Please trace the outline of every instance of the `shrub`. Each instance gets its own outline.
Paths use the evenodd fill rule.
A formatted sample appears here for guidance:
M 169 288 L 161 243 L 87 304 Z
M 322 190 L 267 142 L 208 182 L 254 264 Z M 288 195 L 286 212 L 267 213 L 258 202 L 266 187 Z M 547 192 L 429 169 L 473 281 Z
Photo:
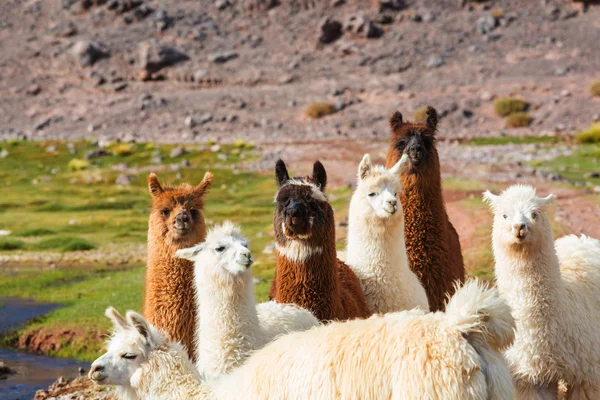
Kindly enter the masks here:
M 505 15 L 504 9 L 500 8 L 495 8 L 491 10 L 490 14 L 497 20 L 501 19 L 504 17 L 504 13 Z
M 528 104 L 524 100 L 516 98 L 510 97 L 504 97 L 496 100 L 494 103 L 495 112 L 500 116 L 505 117 L 509 115 L 514 113 L 523 112 L 527 110 Z
M 68 165 L 68 169 L 71 171 L 79 171 L 87 169 L 90 165 L 89 161 L 82 159 L 73 159 L 69 161 Z
M 528 113 L 524 112 L 517 112 L 511 114 L 507 116 L 506 121 L 506 128 L 515 128 L 526 127 L 530 125 L 533 119 Z
M 31 229 L 25 229 L 19 230 L 12 232 L 13 237 L 14 236 L 21 237 L 35 237 L 40 236 L 51 235 L 55 233 L 54 231 L 48 229 L 42 228 L 33 228 Z
M 24 242 L 19 240 L 10 239 L 4 238 L 0 238 L 0 250 L 13 250 L 20 249 L 24 247 Z
M 255 144 L 251 143 L 252 142 L 248 142 L 245 144 L 245 148 L 250 150 L 255 148 Z
M 36 243 L 32 244 L 32 248 L 39 250 L 47 250 L 56 249 L 60 250 L 64 252 L 68 251 L 85 250 L 89 250 L 95 248 L 95 246 L 85 239 L 77 237 L 56 237 L 43 240 Z
M 427 113 L 427 107 L 425 106 L 418 109 L 414 112 L 413 119 L 416 122 L 422 122 L 426 121 L 427 117 L 426 111 Z
M 596 80 L 590 87 L 590 92 L 593 97 L 600 97 L 600 80 Z
M 600 123 L 595 123 L 588 129 L 584 131 L 578 132 L 575 137 L 578 142 L 583 143 L 600 143 Z
M 81 238 L 77 239 L 75 239 L 71 241 L 64 246 L 60 249 L 64 252 L 73 251 L 85 251 L 94 249 L 95 247 L 93 244 L 86 240 Z
M 146 143 L 144 147 L 144 149 L 150 151 L 150 150 L 154 150 L 156 147 L 154 143 Z
M 330 103 L 326 102 L 318 102 L 308 105 L 304 111 L 305 115 L 311 118 L 316 119 L 335 113 L 336 109 L 334 105 Z
M 209 138 L 207 141 L 207 145 L 211 146 L 215 144 L 216 144 L 216 140 L 213 138 Z
M 131 155 L 134 151 L 134 147 L 132 144 L 124 143 L 120 143 L 122 144 L 115 145 L 112 149 L 113 154 L 116 156 L 126 156 Z
M 243 139 L 239 138 L 234 142 L 234 146 L 239 149 L 244 148 L 245 146 L 245 141 Z

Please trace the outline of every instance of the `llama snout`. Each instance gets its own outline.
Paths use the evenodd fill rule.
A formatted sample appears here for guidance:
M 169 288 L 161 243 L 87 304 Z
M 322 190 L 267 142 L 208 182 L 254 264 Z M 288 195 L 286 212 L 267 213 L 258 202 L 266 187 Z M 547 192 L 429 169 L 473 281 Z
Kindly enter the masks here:
M 89 378 L 96 383 L 99 384 L 106 380 L 107 377 L 105 373 L 105 369 L 103 365 L 99 364 L 93 363 L 89 372 L 88 375 Z
M 188 214 L 184 211 L 182 211 L 176 216 L 174 226 L 176 231 L 186 231 L 189 227 L 189 218 Z
M 526 237 L 528 233 L 528 228 L 526 224 L 524 223 L 515 223 L 514 225 L 513 223 L 512 231 L 516 238 L 520 240 L 524 240 Z
M 250 252 L 243 252 L 238 255 L 238 259 L 237 262 L 241 265 L 246 266 L 244 267 L 249 268 L 253 263 L 253 259 Z

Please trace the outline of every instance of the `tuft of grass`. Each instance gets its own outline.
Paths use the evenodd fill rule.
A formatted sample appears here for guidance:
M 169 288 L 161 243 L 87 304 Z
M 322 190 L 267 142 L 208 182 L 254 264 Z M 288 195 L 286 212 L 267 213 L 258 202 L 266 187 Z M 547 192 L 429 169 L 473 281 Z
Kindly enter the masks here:
M 122 143 L 112 147 L 112 151 L 113 155 L 118 156 L 128 156 L 134 153 L 135 149 L 135 147 L 131 144 L 126 143 Z
M 467 145 L 473 145 L 477 146 L 492 145 L 521 144 L 531 144 L 556 143 L 558 139 L 554 136 L 530 136 L 520 137 L 502 136 L 497 137 L 482 137 L 474 138 L 464 143 Z
M 90 165 L 89 161 L 82 159 L 75 159 L 77 158 L 70 160 L 68 164 L 68 169 L 71 171 L 79 171 L 87 169 Z
M 15 231 L 11 233 L 12 236 L 23 237 L 34 237 L 50 235 L 55 234 L 56 233 L 52 230 L 44 228 L 34 228 L 30 229 L 23 229 Z
M 31 247 L 36 250 L 59 250 L 64 252 L 68 251 L 83 250 L 89 250 L 95 248 L 95 246 L 85 239 L 77 237 L 53 237 L 31 244 Z
M 510 114 L 506 118 L 506 128 L 515 128 L 526 127 L 530 125 L 533 119 L 528 113 L 524 112 L 518 112 Z
M 86 240 L 81 238 L 77 238 L 72 240 L 60 249 L 64 252 L 73 251 L 85 251 L 94 249 L 95 247 L 93 244 Z
M 496 113 L 500 116 L 505 117 L 511 114 L 526 111 L 529 105 L 524 100 L 512 97 L 503 97 L 498 99 L 494 103 L 494 108 Z
M 595 123 L 588 129 L 584 131 L 578 132 L 575 137 L 578 142 L 583 143 L 600 143 L 600 123 Z
M 234 146 L 238 149 L 241 149 L 245 147 L 246 146 L 246 142 L 241 138 L 239 138 L 234 142 Z
M 208 146 L 212 146 L 212 145 L 216 144 L 216 140 L 214 138 L 210 138 L 207 140 L 207 144 Z
M 22 241 L 13 239 L 5 238 L 0 238 L 0 250 L 14 250 L 21 249 L 24 247 L 25 243 Z
M 600 80 L 596 80 L 590 87 L 590 94 L 594 97 L 600 97 Z
M 250 142 L 248 142 L 245 144 L 245 148 L 249 150 L 251 150 L 255 148 L 255 144 Z
M 316 119 L 335 113 L 336 109 L 334 105 L 328 102 L 316 102 L 307 106 L 304 111 L 305 115 L 311 118 Z
M 426 121 L 427 117 L 426 111 L 427 113 L 427 107 L 425 106 L 416 110 L 413 115 L 413 120 L 416 122 L 422 122 Z

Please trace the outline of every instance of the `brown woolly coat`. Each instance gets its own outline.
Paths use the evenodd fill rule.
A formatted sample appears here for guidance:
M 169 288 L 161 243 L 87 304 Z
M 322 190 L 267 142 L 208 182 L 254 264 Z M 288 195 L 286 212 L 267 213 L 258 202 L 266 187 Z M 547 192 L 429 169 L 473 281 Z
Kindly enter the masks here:
M 417 274 L 426 291 L 431 311 L 444 310 L 447 296 L 454 294 L 456 281 L 464 282 L 465 272 L 458 234 L 448 218 L 442 193 L 442 182 L 440 172 L 439 157 L 434 143 L 425 164 L 415 168 L 404 168 L 401 173 L 403 191 L 400 196 L 405 219 L 405 239 L 410 269 Z M 437 124 L 437 113 L 430 107 L 428 123 L 424 124 L 403 123 L 400 113 L 394 114 L 390 120 L 392 128 L 392 140 L 387 153 L 386 168 L 390 168 L 398 162 L 402 155 L 397 145 L 398 141 L 406 137 L 410 131 L 418 131 L 434 136 Z
M 192 262 L 174 257 L 176 250 L 187 248 L 204 241 L 206 237 L 206 228 L 203 214 L 204 202 L 203 196 L 212 182 L 212 174 L 207 172 L 202 182 L 196 187 L 185 185 L 176 188 L 170 187 L 162 188 L 153 173 L 148 178 L 149 187 L 153 200 L 152 209 L 149 220 L 148 243 L 148 254 L 143 311 L 148 322 L 164 330 L 172 341 L 180 341 L 186 348 L 191 358 L 195 359 L 193 342 L 196 334 L 196 315 L 197 311 L 193 278 L 194 266 Z M 190 219 L 190 230 L 183 236 L 177 236 L 173 230 L 175 217 L 182 212 L 187 212 Z M 169 210 L 168 216 L 165 211 Z
M 326 206 L 326 221 L 322 221 L 326 227 L 326 237 L 310 238 L 310 245 L 323 247 L 322 253 L 312 255 L 301 262 L 295 262 L 277 252 L 276 274 L 270 289 L 270 297 L 280 303 L 294 303 L 311 311 L 322 322 L 360 318 L 368 318 L 371 314 L 368 309 L 359 279 L 347 265 L 338 259 L 335 246 L 335 229 L 333 211 L 328 203 Z M 282 233 L 276 228 L 276 241 L 281 244 L 286 243 Z M 280 227 L 282 220 L 276 212 L 274 220 L 275 227 Z

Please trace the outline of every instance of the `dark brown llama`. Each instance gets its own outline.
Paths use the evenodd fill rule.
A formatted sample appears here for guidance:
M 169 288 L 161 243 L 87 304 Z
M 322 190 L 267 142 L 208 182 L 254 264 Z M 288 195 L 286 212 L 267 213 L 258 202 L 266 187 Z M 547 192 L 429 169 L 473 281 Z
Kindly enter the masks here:
M 401 176 L 403 191 L 400 196 L 405 218 L 405 241 L 410 266 L 420 279 L 427 293 L 431 311 L 443 310 L 448 295 L 452 295 L 455 291 L 454 282 L 464 281 L 465 272 L 458 234 L 448 218 L 443 198 L 439 158 L 435 145 L 438 117 L 435 109 L 428 107 L 426 123 L 420 124 L 404 122 L 400 112 L 395 112 L 390 118 L 392 138 L 387 154 L 386 168 L 391 168 L 406 153 L 409 157 L 410 163 L 402 169 Z
M 176 250 L 188 248 L 204 241 L 206 237 L 206 227 L 203 214 L 204 204 L 204 195 L 212 183 L 213 175 L 207 171 L 202 182 L 195 187 L 185 184 L 178 187 L 162 187 L 154 173 L 149 175 L 148 183 L 153 202 L 149 220 L 148 243 L 148 254 L 143 311 L 144 315 L 150 323 L 164 330 L 171 340 L 183 342 L 191 358 L 195 360 L 193 343 L 196 332 L 196 301 L 193 280 L 194 264 L 190 261 L 174 257 Z
M 274 215 L 274 226 L 277 254 L 276 275 L 271 287 L 270 297 L 280 303 L 294 303 L 311 311 L 321 322 L 359 318 L 365 318 L 370 315 L 359 280 L 351 269 L 336 257 L 334 214 L 324 192 L 327 178 L 325 169 L 319 161 L 315 162 L 312 177 L 290 179 L 285 164 L 281 159 L 276 162 L 276 178 L 279 189 L 276 196 L 276 209 Z

